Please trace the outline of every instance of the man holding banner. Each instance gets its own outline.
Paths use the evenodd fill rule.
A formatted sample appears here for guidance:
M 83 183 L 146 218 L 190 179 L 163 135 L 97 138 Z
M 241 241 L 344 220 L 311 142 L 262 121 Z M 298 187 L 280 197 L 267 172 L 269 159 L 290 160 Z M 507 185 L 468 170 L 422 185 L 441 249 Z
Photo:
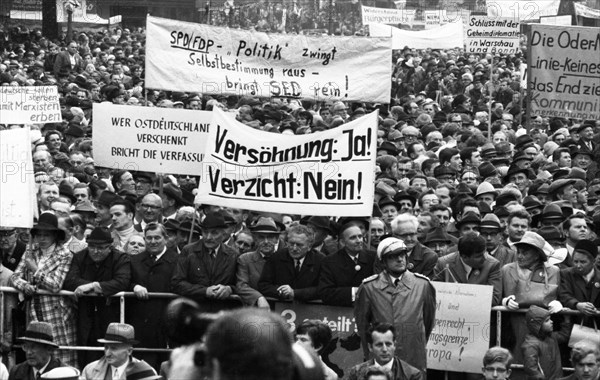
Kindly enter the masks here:
M 408 255 L 408 249 L 401 239 L 390 237 L 381 241 L 378 247 L 377 254 L 384 266 L 384 271 L 365 279 L 358 290 L 354 310 L 355 317 L 366 360 L 368 356 L 367 332 L 372 325 L 378 322 L 386 322 L 391 324 L 396 328 L 397 334 L 395 341 L 396 348 L 395 352 L 397 357 L 420 370 L 425 378 L 427 365 L 426 344 L 435 322 L 436 300 L 436 291 L 430 283 L 428 278 L 419 274 L 415 274 L 407 270 Z

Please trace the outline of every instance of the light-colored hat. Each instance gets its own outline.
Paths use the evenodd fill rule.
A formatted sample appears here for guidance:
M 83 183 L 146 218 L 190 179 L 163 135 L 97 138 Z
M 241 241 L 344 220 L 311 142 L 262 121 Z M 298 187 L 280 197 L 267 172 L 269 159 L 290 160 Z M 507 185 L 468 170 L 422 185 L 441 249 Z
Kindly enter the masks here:
M 520 241 L 515 243 L 514 246 L 527 245 L 536 248 L 537 251 L 542 262 L 543 261 L 547 261 L 547 257 L 548 255 L 546 251 L 548 244 L 545 239 L 535 232 L 530 231 L 526 231 Z
M 380 260 L 387 255 L 392 254 L 404 253 L 408 253 L 408 248 L 402 240 L 393 237 L 389 237 L 381 241 L 378 246 L 377 251 L 377 255 Z
M 260 217 L 249 229 L 254 233 L 269 234 L 273 234 L 277 235 L 281 233 L 285 228 L 282 224 L 277 222 L 271 217 Z
M 47 322 L 42 322 L 32 321 L 28 326 L 23 336 L 18 338 L 19 341 L 26 341 L 44 344 L 47 345 L 58 348 L 59 346 L 54 341 L 52 326 L 53 325 Z
M 497 192 L 496 190 L 492 184 L 486 181 L 484 181 L 477 187 L 476 194 L 476 198 L 481 195 L 485 194 L 492 193 L 497 196 Z
M 135 338 L 135 331 L 133 326 L 128 324 L 120 323 L 110 323 L 106 331 L 104 339 L 98 339 L 97 342 L 105 344 L 129 344 L 133 345 L 139 343 Z
M 54 368 L 49 371 L 42 374 L 40 378 L 42 379 L 65 380 L 78 380 L 81 372 L 77 369 L 72 367 L 65 366 L 63 367 L 58 367 Z

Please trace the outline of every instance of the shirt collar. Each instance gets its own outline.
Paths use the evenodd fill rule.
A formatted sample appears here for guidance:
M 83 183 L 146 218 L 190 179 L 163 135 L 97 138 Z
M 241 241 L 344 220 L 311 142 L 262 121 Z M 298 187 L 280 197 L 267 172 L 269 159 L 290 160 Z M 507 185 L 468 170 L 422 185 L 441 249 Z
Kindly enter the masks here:
M 129 364 L 129 359 L 127 359 L 125 363 L 122 365 L 118 367 L 117 367 L 110 365 L 111 371 L 111 373 L 114 373 L 115 369 L 117 369 L 119 377 L 119 378 L 122 377 L 123 373 L 125 373 L 127 365 Z

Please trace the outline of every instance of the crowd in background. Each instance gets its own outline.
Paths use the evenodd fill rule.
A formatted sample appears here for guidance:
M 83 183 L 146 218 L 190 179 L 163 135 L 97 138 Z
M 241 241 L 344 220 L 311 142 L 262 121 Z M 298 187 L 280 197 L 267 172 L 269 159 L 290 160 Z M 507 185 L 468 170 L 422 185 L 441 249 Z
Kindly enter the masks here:
M 269 308 L 268 299 L 318 301 L 333 305 L 354 306 L 357 317 L 366 314 L 358 300 L 374 275 L 388 272 L 384 239 L 391 235 L 402 242 L 407 270 L 430 280 L 493 285 L 493 304 L 515 309 L 537 305 L 553 316 L 554 328 L 542 331 L 536 321 L 547 317 L 543 312 L 529 319 L 522 314 L 512 314 L 502 342 L 533 376 L 542 367 L 558 376 L 569 355 L 567 345 L 573 321 L 559 313 L 564 308 L 581 311 L 586 327 L 600 321 L 600 275 L 597 240 L 600 227 L 598 162 L 600 158 L 600 121 L 527 116 L 527 101 L 522 75 L 527 52 L 497 56 L 465 53 L 463 49 L 405 49 L 393 52 L 393 81 L 389 104 L 326 102 L 149 90 L 144 85 L 145 38 L 143 29 L 118 28 L 108 31 L 76 32 L 73 41 L 49 41 L 37 30 L 11 29 L 0 41 L 0 86 L 58 86 L 63 123 L 32 124 L 32 152 L 40 215 L 31 231 L 0 225 L 0 249 L 2 253 L 2 284 L 16 287 L 23 295 L 8 319 L 15 327 L 8 330 L 2 347 L 7 353 L 26 320 L 51 321 L 59 345 L 94 345 L 111 321 L 118 320 L 118 302 L 82 296 L 92 293 L 105 297 L 124 290 L 137 294 L 126 315 L 145 347 L 166 347 L 167 337 L 157 333 L 164 322 L 158 314 L 150 318 L 147 311 L 166 306 L 163 300 L 146 300 L 150 292 L 173 292 L 203 302 L 215 310 L 243 305 Z M 253 128 L 279 133 L 316 135 L 378 109 L 379 115 L 374 213 L 366 218 L 317 217 L 309 215 L 267 214 L 224 207 L 192 204 L 199 177 L 112 169 L 95 165 L 91 133 L 102 133 L 102 127 L 93 125 L 92 105 L 99 102 L 154 107 L 207 110 L 217 107 L 236 113 L 237 120 Z M 539 364 L 530 358 L 539 345 L 525 338 L 528 331 L 542 341 L 553 331 L 557 333 L 558 361 Z M 93 353 L 59 352 L 64 362 L 81 368 L 95 358 Z M 524 301 L 523 283 L 551 284 L 549 292 Z M 37 290 L 73 290 L 78 301 L 35 294 Z M 144 357 L 155 367 L 165 358 L 157 354 Z M 1 125 L 2 129 L 18 128 L 22 125 Z M 423 370 L 423 362 L 408 363 Z

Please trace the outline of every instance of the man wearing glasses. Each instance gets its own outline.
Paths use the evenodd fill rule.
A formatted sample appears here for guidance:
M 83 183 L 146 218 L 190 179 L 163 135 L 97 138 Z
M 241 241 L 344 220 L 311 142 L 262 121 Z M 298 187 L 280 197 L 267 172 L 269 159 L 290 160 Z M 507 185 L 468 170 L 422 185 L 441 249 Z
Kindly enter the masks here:
M 381 241 L 377 250 L 378 259 L 383 263 L 384 269 L 381 273 L 365 279 L 358 289 L 354 311 L 358 332 L 361 337 L 365 358 L 369 357 L 367 336 L 369 326 L 376 321 L 385 321 L 390 323 L 395 327 L 397 334 L 395 341 L 395 355 L 400 359 L 417 368 L 425 375 L 427 362 L 426 353 L 426 344 L 435 322 L 436 292 L 434 288 L 426 277 L 412 272 L 408 269 L 410 251 L 403 241 L 397 238 L 391 237 Z
M 159 223 L 162 219 L 162 215 L 163 203 L 161 198 L 159 195 L 152 193 L 143 196 L 140 206 L 141 210 L 142 220 L 139 224 L 135 224 L 134 227 L 138 232 L 142 232 L 148 224 L 153 223 Z
M 406 247 L 407 251 L 407 268 L 413 273 L 418 273 L 430 278 L 432 277 L 434 268 L 438 259 L 437 255 L 434 251 L 420 243 L 417 238 L 417 230 L 419 225 L 418 218 L 413 215 L 404 213 L 399 215 L 391 222 L 392 234 L 395 237 L 402 240 Z

